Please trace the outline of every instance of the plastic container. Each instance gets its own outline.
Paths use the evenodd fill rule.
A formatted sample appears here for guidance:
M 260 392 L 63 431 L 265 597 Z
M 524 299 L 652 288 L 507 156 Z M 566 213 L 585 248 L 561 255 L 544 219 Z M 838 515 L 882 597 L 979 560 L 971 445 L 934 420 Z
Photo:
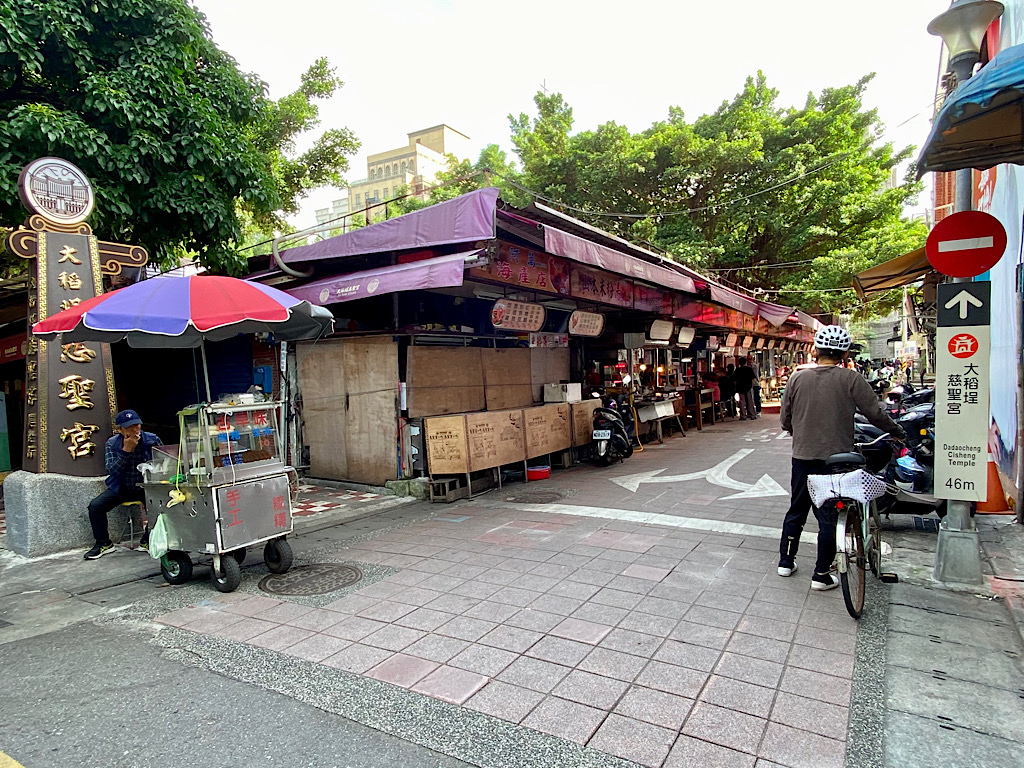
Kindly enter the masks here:
M 548 479 L 550 476 L 550 466 L 539 466 L 535 467 L 527 467 L 527 480 L 530 481 Z

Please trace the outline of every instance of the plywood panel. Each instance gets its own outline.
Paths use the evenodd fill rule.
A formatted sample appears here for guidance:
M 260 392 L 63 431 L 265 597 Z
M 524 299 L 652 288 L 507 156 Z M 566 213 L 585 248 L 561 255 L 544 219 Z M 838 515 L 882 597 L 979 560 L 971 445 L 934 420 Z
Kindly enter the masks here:
M 483 410 L 486 405 L 480 348 L 409 347 L 407 354 L 407 366 L 408 404 L 409 416 L 415 418 L 427 416 Z
M 531 406 L 534 402 L 530 371 L 531 350 L 527 348 L 513 348 L 511 349 L 481 349 L 481 356 L 484 374 L 486 409 L 490 411 Z
M 518 407 L 528 407 L 533 405 L 533 387 L 529 384 L 516 384 L 514 385 L 487 385 L 486 390 L 486 406 L 488 411 L 517 408 Z
M 537 456 L 569 448 L 572 440 L 569 404 L 551 404 L 524 410 L 527 458 L 533 458 Z
M 593 413 L 595 409 L 602 406 L 602 401 L 598 399 L 589 399 L 571 404 L 572 433 L 573 437 L 572 446 L 580 446 L 589 444 L 593 438 Z
M 424 424 L 428 469 L 432 475 L 463 474 L 469 473 L 468 452 L 465 416 L 428 417 L 424 420 Z
M 346 397 L 345 435 L 347 451 L 347 480 L 378 485 L 398 477 L 398 373 L 397 344 L 390 338 L 378 338 L 345 340 L 344 345 L 344 358 Z
M 557 383 L 570 380 L 570 350 L 566 348 L 534 348 L 529 350 L 530 356 L 532 394 L 533 402 L 543 402 L 543 385 L 549 383 Z
M 346 479 L 348 474 L 345 435 L 345 379 L 344 348 L 341 342 L 321 341 L 315 344 L 299 344 L 297 348 L 298 372 L 298 386 L 302 396 L 303 439 L 310 452 L 310 472 L 312 476 L 333 479 Z
M 509 410 L 471 414 L 466 414 L 466 427 L 468 438 L 469 466 L 472 471 L 490 468 L 525 460 L 525 438 L 523 410 Z

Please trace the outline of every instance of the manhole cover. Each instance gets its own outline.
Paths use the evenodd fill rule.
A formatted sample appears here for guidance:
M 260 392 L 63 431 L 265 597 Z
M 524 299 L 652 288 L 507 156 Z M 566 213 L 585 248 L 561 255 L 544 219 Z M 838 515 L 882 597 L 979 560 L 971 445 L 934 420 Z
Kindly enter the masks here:
M 535 503 L 540 504 L 557 502 L 563 500 L 563 494 L 558 491 L 544 490 L 530 491 L 524 490 L 503 496 L 505 502 L 527 503 Z
M 334 564 L 310 564 L 295 567 L 284 574 L 271 574 L 263 578 L 259 583 L 259 589 L 270 594 L 286 596 L 309 596 L 325 594 L 349 587 L 362 579 L 363 574 L 356 567 Z

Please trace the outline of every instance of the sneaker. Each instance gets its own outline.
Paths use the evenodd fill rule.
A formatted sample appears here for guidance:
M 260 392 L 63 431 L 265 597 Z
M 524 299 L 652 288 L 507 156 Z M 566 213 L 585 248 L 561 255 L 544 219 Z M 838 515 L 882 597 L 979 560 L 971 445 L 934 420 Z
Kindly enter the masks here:
M 779 576 L 784 577 L 791 577 L 798 569 L 798 567 L 795 563 L 791 564 L 780 562 L 777 571 Z
M 840 582 L 839 576 L 835 572 L 822 575 L 815 574 L 812 578 L 811 583 L 811 589 L 817 591 L 825 591 L 833 589 L 839 586 Z
M 93 560 L 98 559 L 104 555 L 113 551 L 113 544 L 108 542 L 109 543 L 102 544 L 98 543 L 87 552 L 84 556 L 84 560 Z
M 141 541 L 138 548 L 140 550 L 148 552 L 149 550 L 149 542 L 147 541 Z

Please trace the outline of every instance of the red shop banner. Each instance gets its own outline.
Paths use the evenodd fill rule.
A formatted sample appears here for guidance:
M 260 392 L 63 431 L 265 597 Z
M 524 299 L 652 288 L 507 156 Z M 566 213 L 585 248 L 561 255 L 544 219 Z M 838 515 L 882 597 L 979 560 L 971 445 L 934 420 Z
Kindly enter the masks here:
M 569 265 L 567 261 L 543 252 L 501 242 L 497 255 L 485 267 L 473 267 L 468 270 L 470 277 L 475 277 L 510 285 L 523 289 L 568 296 L 570 291 Z
M 573 264 L 571 270 L 571 295 L 577 298 L 629 308 L 633 306 L 634 289 L 632 280 L 602 271 Z
M 677 295 L 674 302 L 673 315 L 677 319 L 739 330 L 743 329 L 743 315 L 739 311 L 709 303 L 685 298 Z
M 633 305 L 634 309 L 658 314 L 671 315 L 673 311 L 673 302 L 672 293 L 642 284 L 634 283 Z

